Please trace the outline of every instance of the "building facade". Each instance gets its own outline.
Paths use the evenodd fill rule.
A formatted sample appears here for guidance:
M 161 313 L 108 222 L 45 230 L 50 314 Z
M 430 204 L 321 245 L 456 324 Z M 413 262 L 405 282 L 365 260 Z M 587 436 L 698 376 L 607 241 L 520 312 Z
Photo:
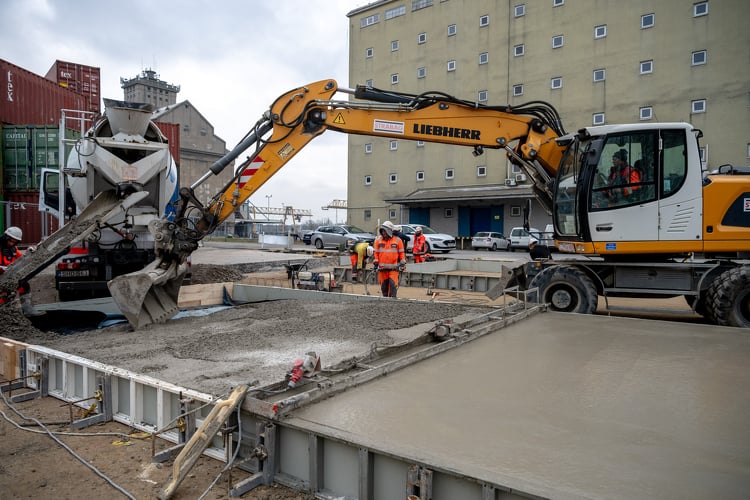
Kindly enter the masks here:
M 438 91 L 479 103 L 495 105 L 545 101 L 556 107 L 568 132 L 599 124 L 685 121 L 702 130 L 701 150 L 706 170 L 712 170 L 723 164 L 750 165 L 750 31 L 743 26 L 750 13 L 750 4 L 742 0 L 687 0 L 633 1 L 602 0 L 380 0 L 350 12 L 349 85 L 366 84 L 381 89 L 416 94 L 426 91 Z M 522 173 L 509 164 L 501 151 L 488 151 L 475 158 L 468 148 L 359 136 L 349 136 L 348 216 L 351 223 L 368 228 L 384 220 L 425 224 L 463 238 L 479 230 L 507 231 L 523 223 L 523 213 L 533 196 Z M 531 201 L 530 225 L 543 228 L 550 220 L 539 205 Z
M 180 92 L 180 86 L 167 83 L 159 78 L 159 76 L 154 70 L 146 69 L 139 75 L 132 79 L 120 78 L 121 85 L 124 93 L 124 100 L 127 102 L 150 103 L 156 108 L 160 108 L 172 105 L 176 103 L 177 94 Z

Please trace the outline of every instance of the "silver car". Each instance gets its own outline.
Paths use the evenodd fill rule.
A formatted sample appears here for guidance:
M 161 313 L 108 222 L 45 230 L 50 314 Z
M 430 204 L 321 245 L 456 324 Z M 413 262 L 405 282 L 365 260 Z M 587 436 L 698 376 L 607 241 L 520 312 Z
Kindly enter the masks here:
M 416 227 L 421 227 L 426 240 L 427 248 L 427 252 L 439 251 L 443 253 L 447 253 L 456 248 L 456 244 L 455 237 L 450 235 L 438 232 L 428 226 L 413 224 L 401 224 L 403 233 L 409 237 L 409 242 L 406 249 L 407 252 L 412 252 L 414 237 Z
M 372 243 L 375 241 L 375 235 L 367 232 L 353 225 L 328 225 L 318 227 L 310 236 L 310 241 L 317 249 L 330 248 L 344 248 L 354 241 L 366 241 Z
M 481 248 L 486 248 L 491 251 L 502 250 L 508 250 L 510 246 L 510 242 L 502 233 L 489 231 L 484 231 L 482 232 L 477 232 L 472 238 L 471 244 L 473 249 L 477 250 Z

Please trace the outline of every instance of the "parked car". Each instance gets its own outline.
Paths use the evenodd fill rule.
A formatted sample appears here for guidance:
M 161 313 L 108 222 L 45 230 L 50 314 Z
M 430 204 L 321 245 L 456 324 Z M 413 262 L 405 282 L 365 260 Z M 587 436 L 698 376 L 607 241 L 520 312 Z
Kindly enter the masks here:
M 510 243 L 509 250 L 514 251 L 517 249 L 528 250 L 529 246 L 529 241 L 532 236 L 539 241 L 541 238 L 541 230 L 534 228 L 529 228 L 529 231 L 522 227 L 515 227 L 510 230 L 509 237 Z
M 345 246 L 349 244 L 353 241 L 365 241 L 373 243 L 375 239 L 375 235 L 367 232 L 353 225 L 328 225 L 326 226 L 319 226 L 310 236 L 311 244 L 314 244 L 316 248 L 320 249 L 327 248 L 338 248 L 343 245 Z
M 510 242 L 502 233 L 487 231 L 477 232 L 472 238 L 471 245 L 474 250 L 478 250 L 481 248 L 486 248 L 491 251 L 502 250 L 509 250 Z
M 314 231 L 312 230 L 306 230 L 301 233 L 301 240 L 307 245 L 311 245 L 312 241 L 311 242 L 311 237 Z
M 426 240 L 427 248 L 427 252 L 435 252 L 439 251 L 443 253 L 447 253 L 456 248 L 456 244 L 455 237 L 450 235 L 438 232 L 428 226 L 413 224 L 402 224 L 402 232 L 409 237 L 409 242 L 406 249 L 407 252 L 411 252 L 413 247 L 414 234 L 417 226 L 421 227 Z

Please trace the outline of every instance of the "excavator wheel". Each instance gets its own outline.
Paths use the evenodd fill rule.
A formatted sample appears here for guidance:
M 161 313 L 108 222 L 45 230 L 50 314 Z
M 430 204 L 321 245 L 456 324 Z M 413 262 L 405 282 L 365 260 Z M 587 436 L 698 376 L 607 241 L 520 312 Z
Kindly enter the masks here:
M 730 269 L 722 273 L 711 283 L 706 296 L 706 301 L 710 319 L 715 323 L 722 326 L 728 326 L 750 328 L 750 266 L 746 265 Z
M 547 303 L 553 311 L 591 314 L 596 311 L 598 303 L 598 294 L 592 281 L 585 273 L 573 267 L 567 266 L 551 266 L 538 274 L 532 280 L 529 288 L 539 288 L 540 302 Z

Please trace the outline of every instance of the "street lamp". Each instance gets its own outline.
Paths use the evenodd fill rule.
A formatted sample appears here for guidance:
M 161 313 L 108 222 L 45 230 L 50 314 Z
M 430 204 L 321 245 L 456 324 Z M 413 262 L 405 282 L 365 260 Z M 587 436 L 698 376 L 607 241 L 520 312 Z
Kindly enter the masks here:
M 270 223 L 270 198 L 273 196 L 271 195 L 265 195 L 265 196 L 267 199 L 267 218 Z

